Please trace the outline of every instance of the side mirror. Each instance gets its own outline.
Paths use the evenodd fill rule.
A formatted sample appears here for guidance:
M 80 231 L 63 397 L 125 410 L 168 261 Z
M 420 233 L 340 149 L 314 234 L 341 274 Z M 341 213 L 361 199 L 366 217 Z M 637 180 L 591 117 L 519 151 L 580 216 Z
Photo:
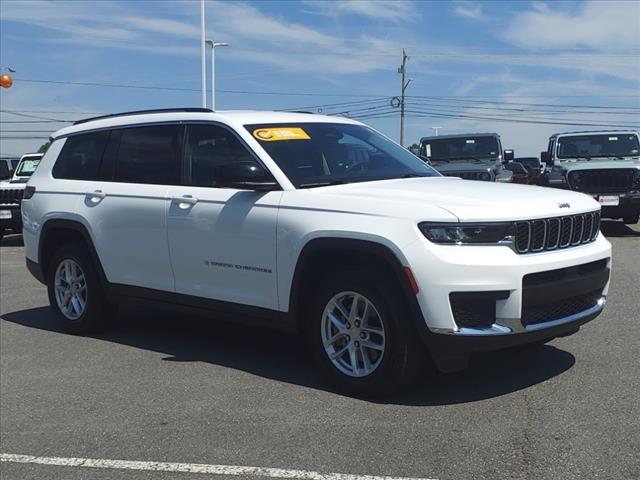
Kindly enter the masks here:
M 550 154 L 547 152 L 541 152 L 540 158 L 542 163 L 550 166 L 553 165 L 553 161 Z
M 238 189 L 260 191 L 270 191 L 278 188 L 278 184 L 268 171 L 256 162 L 246 161 L 226 164 L 218 166 L 215 171 L 217 185 L 224 187 Z
M 503 162 L 506 163 L 514 160 L 514 151 L 512 150 L 504 150 L 503 155 Z
M 417 147 L 411 146 L 413 147 L 409 147 L 409 151 L 415 155 L 420 157 L 419 152 L 420 151 L 419 147 Z

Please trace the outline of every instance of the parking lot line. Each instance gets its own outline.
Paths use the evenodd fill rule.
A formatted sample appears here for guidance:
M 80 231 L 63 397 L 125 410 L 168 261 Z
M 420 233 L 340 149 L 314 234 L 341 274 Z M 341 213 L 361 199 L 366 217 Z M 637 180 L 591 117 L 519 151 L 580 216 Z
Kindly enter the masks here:
M 80 467 L 110 469 L 162 472 L 174 472 L 234 476 L 308 480 L 437 480 L 432 478 L 398 477 L 333 473 L 325 473 L 313 471 L 261 467 L 201 464 L 162 462 L 118 460 L 103 459 L 52 457 L 42 457 L 26 455 L 1 453 L 0 462 L 22 463 L 70 467 Z

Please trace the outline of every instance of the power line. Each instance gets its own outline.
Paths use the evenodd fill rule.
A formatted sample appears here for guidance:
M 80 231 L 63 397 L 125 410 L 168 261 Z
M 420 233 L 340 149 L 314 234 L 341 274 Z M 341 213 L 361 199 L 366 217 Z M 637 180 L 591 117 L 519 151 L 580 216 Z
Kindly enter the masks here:
M 49 136 L 10 136 L 0 135 L 0 140 L 16 140 L 23 139 L 27 140 L 44 139 L 49 139 Z
M 72 123 L 75 121 L 73 120 L 67 120 L 63 121 L 59 120 L 32 120 L 26 121 L 28 120 L 20 121 L 12 121 L 0 120 L 0 124 L 44 124 L 51 123 L 55 124 L 64 123 Z
M 589 123 L 580 120 L 559 122 L 559 121 L 530 120 L 518 118 L 502 117 L 492 117 L 475 115 L 439 113 L 419 110 L 406 110 L 406 113 L 413 117 L 451 118 L 456 119 L 461 119 L 482 120 L 513 123 L 554 125 L 571 126 L 604 127 L 638 129 L 640 125 L 617 124 L 607 123 Z M 359 115 L 352 117 L 358 119 L 365 119 L 390 118 L 394 117 L 399 113 L 395 110 L 391 110 L 376 112 L 369 114 Z
M 20 109 L 19 112 L 34 113 L 45 113 L 68 114 L 99 114 L 103 112 L 91 111 L 81 111 L 69 110 L 65 111 L 53 110 L 42 110 Z M 0 112 L 5 112 L 10 113 L 19 110 L 9 109 L 0 109 Z
M 420 98 L 447 99 L 453 101 L 467 101 L 481 103 L 493 103 L 488 100 L 470 100 L 484 98 L 503 98 L 511 96 L 521 98 L 559 98 L 582 97 L 589 98 L 593 97 L 602 98 L 637 98 L 638 95 L 531 95 L 485 95 L 471 96 L 463 95 L 457 96 L 453 95 L 431 96 L 407 95 L 406 97 Z M 34 83 L 97 87 L 116 88 L 124 88 L 190 92 L 200 92 L 199 88 L 169 87 L 149 85 L 117 84 L 90 82 L 58 81 L 53 80 L 27 79 L 16 78 L 15 81 Z M 354 93 L 340 93 L 297 92 L 236 90 L 217 90 L 224 93 L 254 95 L 293 96 L 328 97 L 371 98 L 383 98 L 387 95 L 381 95 Z M 567 107 L 596 108 L 620 108 L 618 107 L 574 105 L 557 105 Z M 539 105 L 548 106 L 549 104 L 531 104 L 525 105 Z M 510 102 L 510 103 L 524 105 L 520 102 Z
M 64 122 L 66 120 L 52 118 L 29 114 L 13 111 L 11 111 L 3 110 L 2 113 L 6 113 L 12 115 L 29 118 L 32 118 L 40 120 L 56 121 L 60 121 Z
M 486 106 L 491 102 L 478 104 L 476 103 L 467 103 L 463 104 L 457 103 L 442 103 L 439 101 L 424 100 L 418 99 L 411 102 L 412 104 L 434 106 L 442 106 L 452 108 L 469 108 L 485 110 L 490 110 L 509 111 L 527 113 L 575 113 L 598 114 L 633 115 L 640 115 L 640 108 L 636 109 L 632 107 L 611 107 L 607 110 L 601 110 L 592 108 L 593 111 L 584 110 L 558 110 L 569 107 L 558 106 L 557 110 L 551 103 L 544 106 L 552 108 L 542 109 L 537 108 L 533 109 L 520 107 L 514 108 L 499 106 Z M 518 105 L 515 103 L 508 103 L 506 102 L 499 105 Z M 576 109 L 581 107 L 575 106 Z
M 635 107 L 605 106 L 565 104 L 552 104 L 520 102 L 497 102 L 490 100 L 480 100 L 472 99 L 475 97 L 470 97 L 463 99 L 453 96 L 428 96 L 412 95 L 414 96 L 407 96 L 411 98 L 432 99 L 443 101 L 447 100 L 451 102 L 463 102 L 481 104 L 492 104 L 499 103 L 509 105 L 539 106 L 546 107 L 554 106 L 558 107 L 569 108 L 616 109 L 639 109 Z M 547 96 L 546 98 L 563 98 L 561 97 Z M 522 98 L 534 98 L 530 97 L 522 96 Z M 636 94 L 634 98 L 638 97 Z

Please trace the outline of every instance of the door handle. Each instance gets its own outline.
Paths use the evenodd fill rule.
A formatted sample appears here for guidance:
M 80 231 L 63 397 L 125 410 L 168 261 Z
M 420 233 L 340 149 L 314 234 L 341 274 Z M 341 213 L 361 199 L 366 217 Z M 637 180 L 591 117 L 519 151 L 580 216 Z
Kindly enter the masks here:
M 106 197 L 106 193 L 100 190 L 96 190 L 96 191 L 88 193 L 87 194 L 87 195 L 92 203 L 99 203 L 100 201 Z
M 195 205 L 198 201 L 198 199 L 190 195 L 184 195 L 180 197 L 173 197 L 171 201 L 177 204 L 179 208 L 183 209 L 187 209 L 191 206 Z

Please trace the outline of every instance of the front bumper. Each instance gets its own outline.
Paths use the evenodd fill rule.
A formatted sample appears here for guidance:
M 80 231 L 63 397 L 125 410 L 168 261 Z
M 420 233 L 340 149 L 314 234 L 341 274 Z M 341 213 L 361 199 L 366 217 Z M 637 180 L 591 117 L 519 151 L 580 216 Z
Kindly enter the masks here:
M 430 353 L 438 368 L 444 372 L 456 371 L 468 367 L 470 354 L 476 353 L 499 350 L 533 343 L 571 335 L 577 332 L 581 326 L 594 319 L 602 312 L 607 298 L 603 296 L 597 305 L 588 310 L 569 317 L 544 324 L 539 324 L 540 328 L 525 331 L 521 333 L 514 333 L 491 335 L 433 335 L 429 342 Z
M 11 229 L 15 231 L 22 231 L 22 221 L 20 207 L 19 205 L 0 204 L 0 227 L 1 230 L 7 229 Z M 2 212 L 9 212 L 10 217 L 6 218 L 2 218 L 3 215 L 8 215 L 5 213 L 1 213 Z
M 603 205 L 601 209 L 601 217 L 615 219 L 620 218 L 627 215 L 631 215 L 637 212 L 640 212 L 640 192 L 629 192 L 625 193 L 617 193 L 613 194 L 609 193 L 597 194 L 591 194 L 597 201 L 600 196 L 609 196 L 614 195 L 618 197 L 619 204 L 615 206 Z
M 537 253 L 518 254 L 507 246 L 436 245 L 422 239 L 407 248 L 407 259 L 420 289 L 417 298 L 422 319 L 418 321 L 422 328 L 422 336 L 437 363 L 439 358 L 468 355 L 473 352 L 499 349 L 573 333 L 583 324 L 598 316 L 604 306 L 609 284 L 608 274 L 611 264 L 611 245 L 600 233 L 594 242 L 573 247 Z M 533 301 L 535 307 L 546 299 L 532 300 L 532 292 L 537 289 L 525 285 L 525 279 L 536 274 L 546 275 L 550 271 L 568 269 L 601 261 L 606 264 L 606 277 L 604 272 L 593 278 L 598 297 L 589 307 L 560 317 L 528 319 L 529 307 Z M 489 325 L 474 328 L 457 324 L 452 307 L 451 295 L 461 292 L 475 294 L 495 294 L 494 321 Z M 572 296 L 584 293 L 585 285 L 568 285 L 558 284 L 557 294 L 552 300 L 562 305 L 564 295 L 570 300 Z

